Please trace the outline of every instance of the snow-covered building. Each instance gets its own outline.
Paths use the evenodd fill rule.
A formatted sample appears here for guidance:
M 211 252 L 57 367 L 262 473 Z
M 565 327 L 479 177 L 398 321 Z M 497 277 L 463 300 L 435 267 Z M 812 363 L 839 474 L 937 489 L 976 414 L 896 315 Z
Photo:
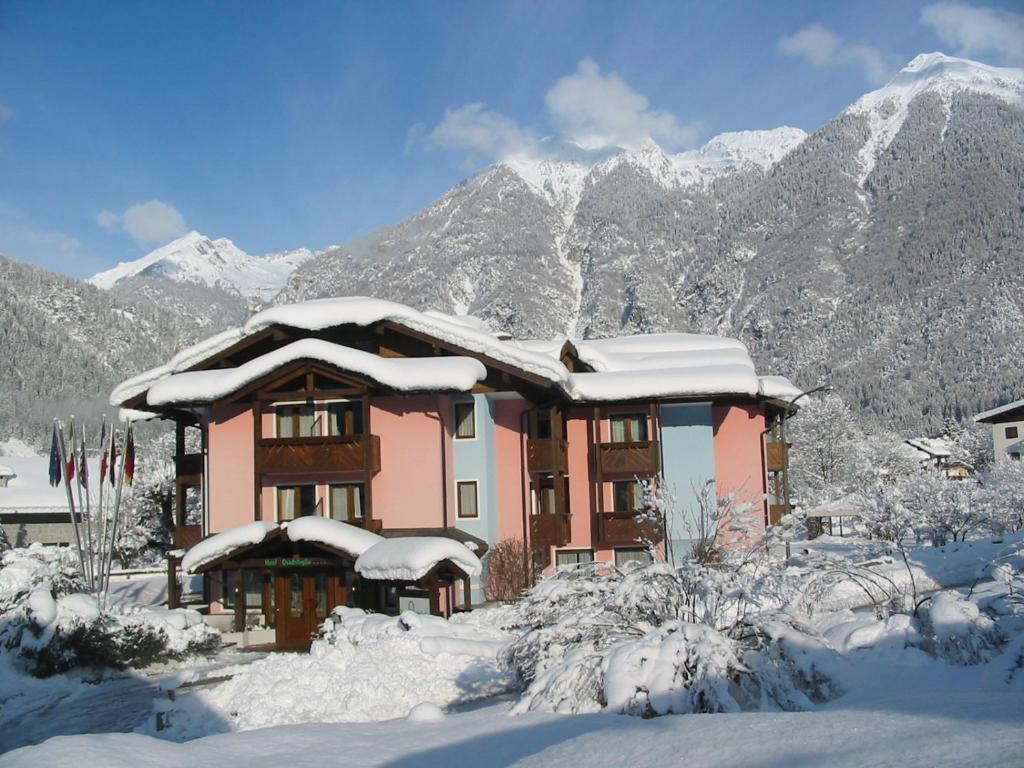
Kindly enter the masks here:
M 1005 458 L 1020 460 L 1024 457 L 1024 398 L 976 415 L 974 421 L 991 425 L 993 438 L 994 455 L 996 459 Z
M 700 493 L 710 485 L 734 500 L 746 530 L 756 532 L 785 511 L 775 502 L 787 446 L 771 442 L 774 426 L 798 389 L 781 377 L 759 377 L 744 346 L 734 339 L 690 334 L 662 334 L 598 340 L 517 341 L 488 332 L 476 319 L 419 311 L 391 302 L 353 296 L 267 308 L 244 324 L 180 352 L 166 364 L 122 383 L 111 396 L 113 405 L 155 413 L 177 423 L 176 545 L 185 550 L 183 569 L 204 574 L 212 612 L 234 612 L 239 625 L 253 612 L 277 627 L 279 645 L 307 635 L 334 603 L 392 611 L 409 608 L 442 613 L 483 599 L 488 549 L 504 539 L 524 540 L 539 567 L 594 560 L 625 562 L 649 557 L 645 541 L 683 553 L 691 544 Z M 644 482 L 660 477 L 674 499 L 663 527 L 643 516 Z M 201 501 L 199 518 L 186 520 L 189 498 Z M 333 521 L 308 528 L 307 518 Z
M 908 456 L 918 460 L 924 466 L 934 468 L 941 472 L 950 479 L 964 479 L 970 476 L 973 469 L 971 465 L 964 461 L 955 457 L 949 441 L 942 438 L 913 438 L 904 441 Z
M 68 545 L 73 541 L 74 532 L 68 509 L 64 485 L 54 488 L 49 485 L 49 457 L 26 455 L 21 456 L 3 456 L 0 476 L 4 476 L 6 482 L 0 482 L 0 526 L 13 546 L 25 546 L 38 542 L 43 544 Z

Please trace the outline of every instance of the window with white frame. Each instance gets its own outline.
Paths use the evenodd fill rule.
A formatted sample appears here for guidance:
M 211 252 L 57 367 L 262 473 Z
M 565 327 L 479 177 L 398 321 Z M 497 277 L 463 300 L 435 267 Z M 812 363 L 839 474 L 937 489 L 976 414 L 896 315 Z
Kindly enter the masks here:
M 1005 428 L 1005 439 L 1014 439 L 1018 437 L 1019 431 L 1017 426 L 1009 426 Z
M 459 518 L 475 518 L 479 517 L 478 499 L 478 486 L 477 481 L 457 481 L 457 513 Z
M 582 549 L 578 550 L 556 550 L 556 566 L 571 565 L 575 565 L 594 562 L 594 554 L 593 550 L 587 549 Z

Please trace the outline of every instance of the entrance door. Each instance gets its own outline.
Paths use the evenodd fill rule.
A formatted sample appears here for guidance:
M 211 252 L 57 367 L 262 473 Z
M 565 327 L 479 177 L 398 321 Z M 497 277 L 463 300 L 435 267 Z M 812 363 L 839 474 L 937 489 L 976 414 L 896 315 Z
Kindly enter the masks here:
M 281 649 L 308 650 L 313 634 L 335 606 L 345 604 L 346 592 L 340 573 L 320 570 L 288 570 L 276 573 L 276 599 L 275 603 L 277 647 Z

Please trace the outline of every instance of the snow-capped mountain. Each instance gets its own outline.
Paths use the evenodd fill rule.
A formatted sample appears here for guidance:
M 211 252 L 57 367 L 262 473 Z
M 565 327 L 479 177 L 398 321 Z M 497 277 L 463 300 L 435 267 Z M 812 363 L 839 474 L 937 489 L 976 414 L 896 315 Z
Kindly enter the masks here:
M 193 231 L 133 261 L 119 263 L 116 267 L 94 275 L 87 281 L 100 288 L 109 289 L 133 277 L 165 278 L 180 283 L 192 283 L 214 288 L 258 302 L 270 300 L 278 293 L 296 268 L 316 255 L 313 251 L 304 248 L 257 257 L 247 254 L 226 238 L 212 239 Z

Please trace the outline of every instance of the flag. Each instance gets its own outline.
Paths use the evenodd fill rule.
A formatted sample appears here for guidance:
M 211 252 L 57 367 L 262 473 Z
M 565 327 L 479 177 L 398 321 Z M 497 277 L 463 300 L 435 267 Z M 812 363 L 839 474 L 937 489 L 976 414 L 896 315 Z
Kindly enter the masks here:
M 116 430 L 112 429 L 111 428 L 109 458 L 108 466 L 109 472 L 109 478 L 111 486 L 115 486 L 115 471 L 117 454 L 116 441 Z
M 69 486 L 75 475 L 75 450 L 74 445 L 75 441 L 74 426 L 74 422 L 72 417 L 69 428 L 69 435 L 68 442 L 71 449 L 70 454 L 65 453 L 66 463 L 66 480 Z
M 79 461 L 79 482 L 82 487 L 88 489 L 88 473 L 87 460 L 84 430 L 80 440 Z
M 127 485 L 132 485 L 134 475 L 135 453 L 133 431 L 130 426 L 127 429 L 127 435 L 123 468 L 123 482 Z
M 107 468 L 108 456 L 108 448 L 106 438 L 106 422 L 105 419 L 102 423 L 100 441 L 101 456 L 100 467 L 100 485 L 105 481 Z
M 49 464 L 49 482 L 51 486 L 55 487 L 60 484 L 61 476 L 61 472 L 58 443 L 58 432 L 56 423 L 54 423 L 53 428 Z

